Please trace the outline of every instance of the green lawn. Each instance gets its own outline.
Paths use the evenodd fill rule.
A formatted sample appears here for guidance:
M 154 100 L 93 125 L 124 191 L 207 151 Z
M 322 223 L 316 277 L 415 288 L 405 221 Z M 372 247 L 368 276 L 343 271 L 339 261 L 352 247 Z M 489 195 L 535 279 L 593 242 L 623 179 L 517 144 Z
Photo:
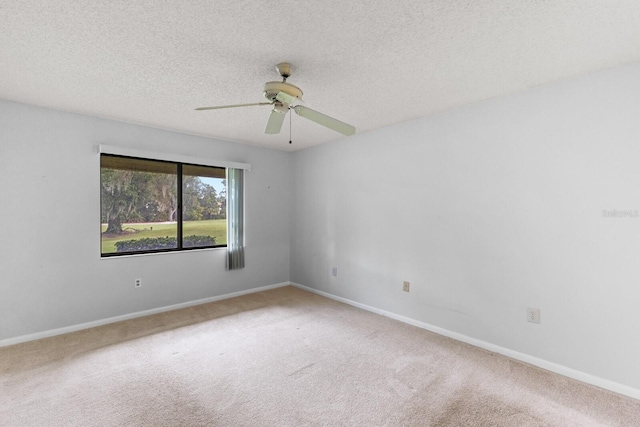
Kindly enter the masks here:
M 102 236 L 101 240 L 102 246 L 102 253 L 111 253 L 116 252 L 115 242 L 125 240 L 160 237 L 176 237 L 177 228 L 175 223 L 133 223 L 129 224 L 123 224 L 123 230 L 137 230 L 137 232 L 132 232 L 116 237 L 106 237 Z M 184 237 L 193 235 L 210 236 L 214 237 L 217 244 L 226 244 L 226 219 L 220 219 L 218 220 L 190 221 L 185 222 L 183 228 L 183 233 Z M 107 224 L 102 224 L 102 233 L 106 230 Z

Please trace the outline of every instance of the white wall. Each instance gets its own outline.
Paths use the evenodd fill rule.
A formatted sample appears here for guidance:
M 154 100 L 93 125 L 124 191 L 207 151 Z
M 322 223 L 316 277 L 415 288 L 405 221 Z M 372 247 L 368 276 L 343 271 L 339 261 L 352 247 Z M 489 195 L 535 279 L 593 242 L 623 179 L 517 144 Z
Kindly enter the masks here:
M 290 155 L 286 153 L 181 134 L 13 103 L 0 101 L 0 221 L 2 228 L 0 251 L 0 341 L 59 328 L 288 281 L 289 275 L 289 253 Z M 229 272 L 224 269 L 224 249 L 105 259 L 100 259 L 99 196 L 99 166 L 98 143 L 145 150 L 232 161 L 251 163 L 254 169 L 246 175 L 246 269 Z M 143 288 L 134 289 L 133 278 L 143 278 Z
M 575 79 L 420 119 L 295 153 L 293 165 L 293 226 L 291 238 L 291 281 L 385 310 L 613 382 L 640 390 L 640 258 L 640 218 L 603 218 L 602 210 L 640 210 L 640 63 Z M 526 306 L 541 308 L 542 322 L 539 326 L 525 321 Z M 402 293 L 402 280 L 411 281 L 411 293 Z M 331 277 L 332 266 L 338 267 L 338 277 Z

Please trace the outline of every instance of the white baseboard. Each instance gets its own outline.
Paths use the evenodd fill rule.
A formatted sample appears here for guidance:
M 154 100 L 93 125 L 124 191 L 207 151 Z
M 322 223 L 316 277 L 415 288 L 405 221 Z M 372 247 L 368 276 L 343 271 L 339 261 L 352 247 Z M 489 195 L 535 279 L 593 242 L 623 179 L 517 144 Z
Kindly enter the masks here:
M 292 286 L 362 309 L 406 323 L 474 346 L 515 359 L 570 378 L 608 390 L 640 400 L 640 390 L 577 370 L 520 352 L 493 344 L 407 317 L 341 297 L 296 283 L 291 282 Z
M 174 310 L 236 297 L 290 285 L 290 282 L 283 282 L 277 284 L 269 285 L 212 297 L 161 307 L 98 320 L 69 326 L 1 340 L 0 341 L 0 347 L 2 347 L 54 336 L 86 329 L 131 319 Z

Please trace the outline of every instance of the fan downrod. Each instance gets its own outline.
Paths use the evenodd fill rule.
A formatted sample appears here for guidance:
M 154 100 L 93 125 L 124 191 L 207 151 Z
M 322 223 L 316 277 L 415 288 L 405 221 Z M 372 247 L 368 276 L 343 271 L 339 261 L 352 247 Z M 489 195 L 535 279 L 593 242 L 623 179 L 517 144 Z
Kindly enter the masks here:
M 279 93 L 282 92 L 294 98 L 301 99 L 303 93 L 300 88 L 286 81 L 291 74 L 294 68 L 290 63 L 283 62 L 276 65 L 275 68 L 282 78 L 282 82 L 276 81 L 267 82 L 264 86 L 263 96 L 270 102 L 276 102 L 276 98 Z
M 284 62 L 283 62 L 276 65 L 276 69 L 283 79 L 283 82 L 286 82 L 286 80 L 291 74 L 293 70 L 293 66 L 291 64 Z

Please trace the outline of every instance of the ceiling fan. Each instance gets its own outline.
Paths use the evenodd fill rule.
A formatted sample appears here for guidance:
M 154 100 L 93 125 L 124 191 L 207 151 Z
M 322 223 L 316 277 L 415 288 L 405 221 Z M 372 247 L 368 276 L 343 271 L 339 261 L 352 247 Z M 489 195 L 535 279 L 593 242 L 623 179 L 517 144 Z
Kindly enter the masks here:
M 291 64 L 287 63 L 281 63 L 276 65 L 276 69 L 282 78 L 282 82 L 277 81 L 273 81 L 265 83 L 263 95 L 268 102 L 228 105 L 196 108 L 197 111 L 221 109 L 254 106 L 268 105 L 273 106 L 273 108 L 265 129 L 265 134 L 279 134 L 286 115 L 289 110 L 295 111 L 298 115 L 330 129 L 348 136 L 355 134 L 355 127 L 346 123 L 301 105 L 293 105 L 300 101 L 303 93 L 301 89 L 294 85 L 286 81 L 291 74 L 293 68 Z

